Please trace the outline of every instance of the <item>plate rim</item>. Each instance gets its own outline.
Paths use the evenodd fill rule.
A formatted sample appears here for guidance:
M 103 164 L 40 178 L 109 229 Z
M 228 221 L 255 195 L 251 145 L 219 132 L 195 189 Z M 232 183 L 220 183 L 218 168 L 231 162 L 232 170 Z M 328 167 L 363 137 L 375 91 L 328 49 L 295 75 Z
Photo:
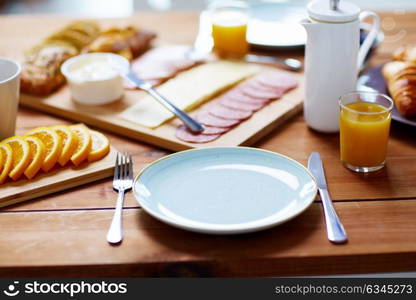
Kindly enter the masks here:
M 304 18 L 308 18 L 307 10 L 304 4 L 285 2 L 269 2 L 258 2 L 250 3 L 250 10 L 258 9 L 258 7 L 273 6 L 277 7 L 280 9 L 285 8 L 285 9 L 289 8 L 303 10 L 304 12 Z M 292 50 L 304 48 L 306 44 L 306 40 L 305 42 L 289 44 L 282 44 L 258 43 L 251 41 L 248 38 L 248 43 L 252 46 L 259 49 L 270 50 L 274 50 L 278 49 L 285 50 Z M 375 42 L 372 47 L 374 49 L 378 47 L 385 39 L 385 35 L 384 30 L 380 29 L 376 37 Z M 359 28 L 367 31 L 372 27 L 366 23 L 361 23 Z
M 239 234 L 259 231 L 267 229 L 289 221 L 306 211 L 313 203 L 317 196 L 318 192 L 318 188 L 316 180 L 312 173 L 303 165 L 299 162 L 285 155 L 265 149 L 243 146 L 226 146 L 222 147 L 210 147 L 198 149 L 190 149 L 173 153 L 159 158 L 145 166 L 136 176 L 133 182 L 133 193 L 134 197 L 142 209 L 151 216 L 162 222 L 177 228 L 184 229 L 189 231 L 201 233 L 222 235 L 227 234 Z M 205 151 L 214 149 L 218 150 L 231 149 L 245 149 L 251 151 L 266 153 L 288 160 L 296 165 L 306 172 L 312 180 L 313 184 L 313 192 L 307 200 L 307 204 L 298 211 L 289 217 L 282 220 L 271 222 L 262 225 L 243 227 L 238 228 L 240 229 L 232 228 L 215 229 L 189 225 L 179 222 L 174 222 L 169 218 L 157 213 L 142 203 L 136 189 L 137 183 L 145 171 L 164 160 L 184 153 Z
M 248 43 L 254 47 L 261 49 L 269 50 L 276 49 L 286 49 L 286 50 L 303 48 L 305 46 L 305 42 L 289 44 L 269 44 L 259 43 L 253 42 L 248 39 Z M 306 7 L 302 4 L 286 2 L 269 2 L 265 1 L 267 2 L 255 2 L 250 4 L 250 10 L 257 9 L 260 7 L 273 6 L 281 8 L 284 7 L 287 9 L 289 7 L 293 9 L 293 8 L 300 9 L 304 10 L 306 14 Z M 307 17 L 307 15 L 304 16 Z
M 370 88 L 374 91 L 380 93 L 386 94 L 388 96 L 392 99 L 394 104 L 391 115 L 391 119 L 399 123 L 414 127 L 416 127 L 416 120 L 409 119 L 401 115 L 396 106 L 396 104 L 393 98 L 390 94 L 386 81 L 386 80 L 383 76 L 381 71 L 383 67 L 386 63 L 382 63 L 371 67 L 367 69 L 359 75 L 358 79 L 357 80 L 357 90 L 361 90 L 359 89 L 364 86 Z M 374 71 L 376 70 L 379 69 L 380 76 L 383 78 L 385 87 L 385 92 L 379 90 L 367 85 L 360 82 L 361 78 L 365 76 L 368 76 L 369 73 Z

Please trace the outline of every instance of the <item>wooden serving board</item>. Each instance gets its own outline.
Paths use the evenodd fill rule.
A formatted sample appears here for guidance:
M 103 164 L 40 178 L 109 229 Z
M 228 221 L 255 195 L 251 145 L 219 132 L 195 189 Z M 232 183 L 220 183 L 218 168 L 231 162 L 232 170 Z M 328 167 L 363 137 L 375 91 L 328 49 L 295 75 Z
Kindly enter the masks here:
M 83 164 L 79 167 L 69 166 L 63 168 L 59 167 L 47 173 L 41 173 L 31 180 L 22 179 L 15 182 L 10 182 L 0 185 L 0 207 L 6 206 L 28 200 L 81 185 L 105 178 L 113 175 L 116 155 L 117 151 L 113 148 L 111 148 L 110 153 L 101 160 L 96 162 Z
M 229 146 L 248 145 L 252 144 L 302 109 L 303 91 L 303 76 L 297 73 L 293 73 L 299 80 L 299 86 L 286 94 L 280 99 L 272 102 L 261 110 L 253 114 L 251 118 L 243 122 L 233 129 L 211 142 L 198 144 L 183 142 L 175 137 L 176 127 L 181 124 L 179 120 L 174 119 L 155 129 L 151 129 L 128 121 L 119 116 L 123 111 L 134 104 L 145 95 L 143 91 L 136 91 L 126 90 L 124 97 L 118 101 L 107 105 L 97 106 L 89 106 L 78 104 L 71 99 L 69 88 L 65 86 L 50 96 L 43 98 L 22 94 L 20 100 L 21 104 L 31 108 L 103 129 L 137 140 L 175 151 L 193 148 L 199 148 L 219 146 Z

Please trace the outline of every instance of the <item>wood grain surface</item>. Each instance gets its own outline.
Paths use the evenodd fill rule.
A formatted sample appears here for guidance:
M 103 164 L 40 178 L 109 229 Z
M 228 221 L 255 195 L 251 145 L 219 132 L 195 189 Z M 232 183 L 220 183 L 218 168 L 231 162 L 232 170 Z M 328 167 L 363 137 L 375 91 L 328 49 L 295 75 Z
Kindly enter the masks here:
M 346 245 L 332 245 L 326 239 L 324 224 L 319 200 L 301 216 L 285 224 L 263 232 L 247 235 L 220 237 L 191 233 L 170 227 L 150 217 L 139 208 L 131 193 L 127 194 L 124 218 L 126 238 L 120 246 L 112 247 L 105 242 L 105 235 L 111 219 L 116 197 L 109 179 L 1 209 L 0 214 L 0 276 L 243 276 L 274 276 L 340 274 L 378 272 L 409 271 L 416 269 L 416 244 L 414 234 L 416 227 L 416 148 L 415 129 L 393 122 L 388 152 L 387 169 L 369 176 L 356 175 L 343 168 L 339 161 L 339 145 L 338 135 L 321 134 L 307 129 L 302 116 L 298 115 L 256 143 L 255 146 L 285 154 L 305 164 L 310 151 L 320 151 L 325 164 L 330 192 L 336 202 L 335 206 L 351 238 Z M 3 45 L 17 43 L 27 48 L 36 43 L 39 37 L 49 34 L 44 28 L 57 28 L 70 20 L 54 16 L 1 16 L 0 21 L 0 56 L 5 56 Z M 160 36 L 159 43 L 192 43 L 196 31 L 197 13 L 143 13 L 134 16 L 130 22 L 156 30 Z M 386 39 L 370 62 L 374 65 L 387 61 L 392 51 L 400 45 L 416 41 L 416 13 L 393 13 L 382 13 L 382 19 L 393 18 L 396 27 L 385 31 Z M 136 173 L 146 164 L 169 153 L 165 150 L 107 133 L 111 142 L 118 150 L 130 152 L 134 157 L 134 169 Z M 17 121 L 18 133 L 36 126 L 69 123 L 64 120 L 21 107 Z M 294 56 L 301 58 L 302 51 L 282 51 L 275 54 L 283 57 Z M 128 24 L 130 20 L 104 20 L 106 24 Z M 393 33 L 405 30 L 405 35 L 393 37 Z M 21 54 L 16 51 L 10 57 L 18 59 Z M 33 34 L 25 33 L 30 26 Z

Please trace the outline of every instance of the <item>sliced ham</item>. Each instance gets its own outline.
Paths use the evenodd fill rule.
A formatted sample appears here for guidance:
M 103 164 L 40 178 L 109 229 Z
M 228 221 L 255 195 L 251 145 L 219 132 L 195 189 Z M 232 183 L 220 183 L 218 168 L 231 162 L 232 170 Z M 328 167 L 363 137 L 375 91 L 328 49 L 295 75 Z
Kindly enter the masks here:
M 245 111 L 229 108 L 218 103 L 214 103 L 216 104 L 210 106 L 207 110 L 209 113 L 217 117 L 226 119 L 237 120 L 244 120 L 249 118 L 254 113 L 251 111 Z
M 246 119 L 251 117 L 254 112 L 259 110 L 268 104 L 271 100 L 280 98 L 287 91 L 297 86 L 298 82 L 296 77 L 287 72 L 279 71 L 269 71 L 260 74 L 239 84 L 221 96 L 218 101 L 206 107 L 198 112 L 195 118 L 204 125 L 205 129 L 201 134 L 195 134 L 186 129 L 184 125 L 178 127 L 176 133 L 177 138 L 190 143 L 206 143 L 215 140 L 222 134 L 232 129 L 233 127 Z
M 223 97 L 228 97 L 239 102 L 247 103 L 264 104 L 269 102 L 269 99 L 255 98 L 244 93 L 243 92 L 240 88 L 241 87 L 236 87 L 238 88 L 233 89 L 224 95 Z
M 164 80 L 170 78 L 175 70 L 167 66 L 148 66 L 147 68 L 144 66 L 133 67 L 135 66 L 133 65 L 132 69 L 135 74 L 140 78 L 144 80 Z
M 240 122 L 240 120 L 236 120 L 220 118 L 213 115 L 208 112 L 209 111 L 202 110 L 197 114 L 196 119 L 201 123 L 204 125 L 218 127 L 230 127 L 234 126 Z
M 241 102 L 229 97 L 224 97 L 218 102 L 222 105 L 229 108 L 238 110 L 254 112 L 259 110 L 264 107 L 267 103 L 268 102 L 251 103 Z
M 185 56 L 187 51 L 189 51 L 188 47 L 185 52 L 181 51 L 180 55 L 177 59 L 173 60 L 170 60 L 168 64 L 171 68 L 172 69 L 179 70 L 183 70 L 188 69 L 194 66 L 197 63 L 193 60 L 189 59 Z
M 151 81 L 153 85 L 159 84 L 173 77 L 181 71 L 187 70 L 197 64 L 195 60 L 188 59 L 186 55 L 189 50 L 189 46 L 175 45 L 163 46 L 155 48 L 151 50 L 132 62 L 131 67 L 134 73 L 143 80 Z M 126 81 L 125 85 L 128 89 L 133 86 Z
M 226 132 L 233 128 L 231 127 L 222 127 L 206 126 L 205 124 L 203 134 L 221 134 Z
M 267 86 L 274 87 L 278 87 L 282 88 L 285 92 L 296 87 L 298 85 L 298 81 L 296 77 L 291 74 L 287 72 L 281 71 L 268 71 L 270 72 L 266 72 L 259 74 L 261 75 L 256 76 L 256 80 L 260 83 Z
M 268 91 L 272 90 L 273 91 L 278 90 L 282 90 L 281 88 L 277 86 L 265 85 L 260 82 L 257 78 L 258 76 L 255 77 L 245 82 L 240 86 L 248 86 L 259 89 Z
M 254 98 L 268 100 L 280 98 L 283 94 L 283 91 L 277 90 L 271 90 L 261 89 L 248 85 L 244 85 L 246 86 L 239 87 L 243 93 L 249 96 Z
M 220 133 L 216 134 L 195 134 L 189 131 L 184 125 L 181 125 L 177 127 L 176 132 L 175 134 L 177 138 L 183 141 L 193 143 L 205 143 L 210 142 L 216 139 L 221 135 Z
M 286 91 L 282 88 L 278 86 L 269 86 L 265 85 L 260 82 L 255 78 L 252 80 L 251 80 L 244 85 L 253 89 L 255 89 L 267 92 L 274 93 L 275 95 L 274 99 L 275 98 L 280 98 L 285 92 Z

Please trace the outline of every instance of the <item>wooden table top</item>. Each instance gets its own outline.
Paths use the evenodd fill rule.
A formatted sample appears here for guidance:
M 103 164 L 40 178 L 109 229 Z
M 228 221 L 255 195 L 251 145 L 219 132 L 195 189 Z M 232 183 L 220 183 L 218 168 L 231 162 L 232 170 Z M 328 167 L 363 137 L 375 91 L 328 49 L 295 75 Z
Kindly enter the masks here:
M 112 217 L 116 198 L 110 179 L 44 197 L 0 210 L 0 276 L 226 276 L 281 276 L 404 271 L 416 270 L 416 142 L 414 129 L 393 122 L 388 153 L 387 166 L 383 171 L 366 176 L 354 174 L 342 167 L 339 161 L 339 135 L 320 134 L 307 129 L 302 116 L 298 115 L 260 141 L 255 146 L 288 155 L 304 164 L 312 151 L 319 151 L 325 163 L 329 187 L 339 214 L 349 235 L 349 243 L 342 245 L 333 245 L 327 241 L 323 217 L 319 199 L 303 214 L 290 222 L 262 232 L 237 236 L 212 236 L 192 233 L 173 228 L 150 217 L 138 206 L 131 193 L 127 194 L 124 213 L 125 240 L 118 246 L 108 246 L 105 236 Z M 54 16 L 1 16 L 0 21 L 0 55 L 20 59 L 22 50 L 4 53 L 2 45 L 18 40 L 29 48 L 52 30 L 67 22 L 65 18 Z M 118 24 L 135 23 L 158 31 L 160 39 L 167 43 L 192 43 L 197 27 L 197 13 L 144 13 L 136 15 L 130 20 L 107 20 L 103 22 Z M 400 45 L 416 40 L 416 13 L 382 13 L 383 22 L 396 25 L 385 29 L 386 39 L 372 60 L 373 65 L 389 59 L 391 51 Z M 108 134 L 113 145 L 121 151 L 127 151 L 134 155 L 135 173 L 144 165 L 170 152 L 161 149 Z M 17 121 L 18 133 L 36 126 L 43 126 L 70 122 L 20 107 Z M 278 55 L 301 56 L 300 52 L 282 53 Z

